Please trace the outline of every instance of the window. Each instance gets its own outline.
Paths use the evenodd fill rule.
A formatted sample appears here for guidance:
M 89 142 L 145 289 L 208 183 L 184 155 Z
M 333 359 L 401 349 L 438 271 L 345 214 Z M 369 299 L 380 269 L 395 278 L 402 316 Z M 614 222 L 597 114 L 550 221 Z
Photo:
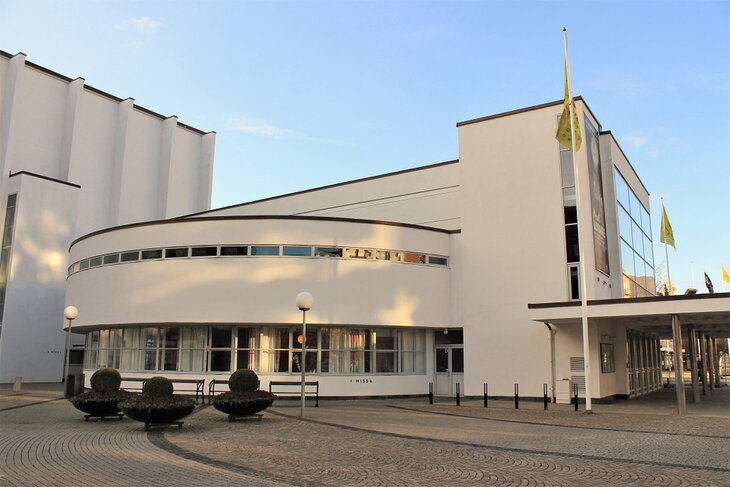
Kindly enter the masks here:
M 4 310 L 5 298 L 10 254 L 13 238 L 13 232 L 15 224 L 15 219 L 17 194 L 10 194 L 7 199 L 4 229 L 2 239 L 2 248 L 0 256 L 0 333 Z
M 140 350 L 140 354 L 142 362 L 142 370 L 149 371 L 153 371 L 157 370 L 157 360 L 158 334 L 158 329 L 151 327 L 141 328 Z
M 378 260 L 397 261 L 401 261 L 402 252 L 383 250 L 376 250 L 376 259 Z
M 135 261 L 139 260 L 139 251 L 133 251 L 131 252 L 123 252 L 121 255 L 121 261 L 124 262 L 128 262 Z
M 611 373 L 615 372 L 615 365 L 614 344 L 610 343 L 600 343 L 601 353 L 601 373 Z
M 247 246 L 221 246 L 220 253 L 221 256 L 247 256 Z
M 217 247 L 213 246 L 206 247 L 192 247 L 192 257 L 210 257 L 217 256 Z
M 201 372 L 205 370 L 205 353 L 206 335 L 207 329 L 200 327 L 182 327 L 181 353 L 180 364 L 180 371 L 193 372 Z
M 135 370 L 139 369 L 139 338 L 140 328 L 135 327 L 123 328 L 122 348 L 121 369 L 126 370 Z
M 80 262 L 80 270 L 84 270 L 89 268 L 90 262 L 89 264 L 89 259 L 85 259 Z
M 159 369 L 167 371 L 177 371 L 178 363 L 180 344 L 180 328 L 160 328 L 160 334 Z
M 398 345 L 397 347 L 398 330 L 392 329 L 379 329 L 374 332 L 376 356 L 376 373 L 393 373 L 399 370 L 397 359 L 397 355 Z
M 237 349 L 236 362 L 236 370 L 241 369 L 259 370 L 258 363 L 259 351 L 258 347 L 259 337 L 259 333 L 257 328 L 243 327 L 237 329 L 236 344 Z
M 120 364 L 122 344 L 122 328 L 117 329 L 110 329 L 100 330 L 99 340 L 98 367 L 108 367 L 118 369 L 120 368 Z
M 448 266 L 448 259 L 445 257 L 441 257 L 428 255 L 428 263 L 434 265 Z
M 287 328 L 267 328 L 262 334 L 262 339 L 265 340 L 262 344 L 262 348 L 266 347 L 264 364 L 262 364 L 262 370 L 273 372 L 289 372 L 290 336 L 290 330 Z
M 317 359 L 319 346 L 318 341 L 318 330 L 310 328 L 307 331 L 307 336 L 306 345 L 307 349 L 306 360 L 306 372 L 317 372 Z M 291 372 L 301 372 L 302 350 L 302 338 L 301 331 L 298 330 L 293 333 L 294 338 L 293 342 L 292 365 Z
M 260 245 L 258 246 L 251 246 L 251 254 L 249 255 L 256 256 L 279 256 L 279 246 L 265 245 Z
M 158 259 L 162 258 L 162 250 L 160 249 L 155 249 L 151 250 L 143 250 L 141 253 L 142 257 L 142 260 L 153 259 Z
M 620 240 L 620 252 L 624 286 L 624 297 L 633 297 L 654 295 L 656 291 L 656 285 L 653 256 L 653 245 L 651 237 L 651 227 L 649 213 L 643 206 L 619 171 L 614 166 L 614 179 L 617 195 L 617 209 Z
M 177 258 L 188 257 L 189 253 L 189 248 L 169 248 L 165 250 L 165 258 Z
M 410 329 L 408 330 L 401 330 L 401 372 L 407 374 L 422 374 L 426 372 L 425 363 L 425 330 Z
M 306 246 L 283 246 L 283 256 L 305 256 L 307 257 L 312 256 L 312 247 Z
M 231 356 L 232 328 L 226 327 L 212 327 L 210 335 L 210 344 L 209 371 L 216 372 L 229 372 L 231 369 Z
M 89 263 L 90 267 L 97 267 L 102 265 L 102 257 L 100 256 L 97 257 L 94 257 L 89 260 L 90 264 Z
M 569 275 L 570 297 L 571 300 L 576 300 L 580 299 L 580 293 L 579 270 L 579 266 L 575 265 L 571 265 L 569 268 Z
M 104 265 L 118 263 L 119 261 L 120 255 L 118 254 L 110 254 L 103 257 L 103 263 Z
M 403 252 L 403 262 L 423 264 L 427 263 L 426 262 L 426 255 L 422 254 L 407 252 Z
M 315 256 L 320 257 L 342 257 L 342 249 L 334 247 L 315 247 Z
M 366 259 L 370 259 L 373 257 L 373 253 L 371 249 L 355 248 L 346 248 L 345 255 L 347 258 Z
M 88 332 L 86 336 L 86 342 L 85 365 L 86 368 L 97 368 L 98 364 L 97 360 L 100 335 L 100 330 L 95 330 L 97 331 Z

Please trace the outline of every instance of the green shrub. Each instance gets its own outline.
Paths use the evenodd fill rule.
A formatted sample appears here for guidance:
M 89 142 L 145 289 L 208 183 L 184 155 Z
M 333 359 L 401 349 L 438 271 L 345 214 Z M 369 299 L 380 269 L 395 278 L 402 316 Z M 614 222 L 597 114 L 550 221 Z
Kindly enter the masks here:
M 90 384 L 93 391 L 98 392 L 107 392 L 118 391 L 122 380 L 121 376 L 117 370 L 112 368 L 103 368 L 96 371 L 92 376 L 90 380 Z
M 153 377 L 145 381 L 143 386 L 142 395 L 148 397 L 172 397 L 174 389 L 173 384 L 168 378 L 157 376 L 158 377 Z
M 257 390 L 259 386 L 259 380 L 257 375 L 254 371 L 247 369 L 239 369 L 230 376 L 229 381 L 229 390 L 237 392 L 252 392 Z

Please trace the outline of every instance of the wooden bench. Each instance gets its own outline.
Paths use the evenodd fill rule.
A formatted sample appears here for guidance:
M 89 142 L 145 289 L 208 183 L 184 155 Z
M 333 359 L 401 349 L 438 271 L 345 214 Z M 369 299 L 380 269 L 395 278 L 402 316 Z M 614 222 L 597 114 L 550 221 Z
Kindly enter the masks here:
M 297 397 L 301 395 L 301 382 L 293 381 L 271 381 L 269 384 L 269 392 L 281 396 Z M 315 399 L 315 407 L 318 407 L 319 387 L 319 381 L 307 381 L 305 384 L 305 397 L 311 397 L 313 393 Z M 275 393 L 274 389 L 275 387 L 279 388 L 280 387 L 288 388 L 291 390 L 286 390 Z M 295 390 L 290 389 L 290 388 L 297 386 Z M 308 386 L 314 386 L 313 390 Z
M 205 379 L 188 379 L 176 378 L 174 379 L 168 379 L 174 384 L 195 384 L 195 398 L 197 402 L 199 395 L 201 398 L 202 402 L 205 402 L 204 387 Z M 127 377 L 122 377 L 122 383 L 127 382 L 138 382 L 140 383 L 139 387 L 123 387 L 127 390 L 142 390 L 145 382 L 151 378 Z M 182 389 L 178 392 L 192 392 L 192 389 Z

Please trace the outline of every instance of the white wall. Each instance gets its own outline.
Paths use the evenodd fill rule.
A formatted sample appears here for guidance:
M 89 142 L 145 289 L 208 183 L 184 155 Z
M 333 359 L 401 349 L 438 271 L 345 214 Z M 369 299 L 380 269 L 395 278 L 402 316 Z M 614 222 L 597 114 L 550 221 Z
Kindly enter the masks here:
M 204 134 L 178 123 L 175 117 L 167 132 L 161 129 L 168 119 L 136 106 L 131 98 L 124 101 L 87 86 L 81 77 L 73 80 L 26 61 L 24 54 L 12 56 L 0 51 L 0 226 L 5 214 L 4 209 L 8 193 L 18 188 L 7 174 L 24 171 L 59 180 L 54 185 L 70 182 L 82 186 L 69 194 L 51 191 L 47 197 L 40 193 L 31 213 L 38 216 L 50 211 L 58 221 L 48 227 L 36 227 L 24 236 L 32 247 L 43 248 L 59 244 L 53 231 L 60 226 L 71 229 L 66 244 L 76 237 L 109 226 L 146 220 L 172 217 L 209 208 L 215 133 Z M 11 356 L 21 375 L 37 377 L 39 367 L 47 366 L 49 376 L 58 381 L 62 371 L 46 360 L 47 351 L 25 346 L 26 323 L 33 323 L 33 331 L 50 330 L 43 337 L 54 342 L 45 347 L 49 350 L 64 349 L 63 337 L 54 332 L 63 311 L 65 272 L 44 277 L 28 273 L 23 281 L 9 282 L 6 309 L 24 310 L 16 315 L 7 316 L 3 323 L 4 344 L 0 351 L 0 363 L 7 363 Z M 25 306 L 36 301 L 40 295 L 46 298 L 43 306 Z M 67 264 L 65 247 L 59 267 L 65 269 Z M 172 168 L 172 177 L 160 178 L 167 173 L 161 168 Z M 16 350 L 26 350 L 22 355 L 15 356 Z
M 105 266 L 79 272 L 68 277 L 66 302 L 79 308 L 79 317 L 72 323 L 76 327 L 138 323 L 298 323 L 302 317 L 292 301 L 304 289 L 315 295 L 316 305 L 308 314 L 308 321 L 315 324 L 389 325 L 451 327 L 451 270 L 446 267 L 371 260 L 280 257 L 219 257 L 154 260 Z M 446 233 L 389 225 L 308 220 L 268 220 L 229 219 L 197 221 L 184 220 L 173 223 L 123 228 L 83 239 L 71 247 L 71 261 L 126 250 L 200 244 L 292 244 L 351 246 L 414 251 L 448 256 L 450 235 Z
M 423 225 L 452 230 L 460 228 L 459 211 L 459 163 L 452 162 L 350 182 L 294 194 L 211 211 L 206 215 L 269 215 L 273 214 L 321 216 L 331 216 L 391 221 Z
M 67 251 L 73 235 L 72 218 L 76 211 L 78 188 L 26 175 L 19 175 L 9 179 L 9 189 L 11 193 L 17 192 L 16 216 L 8 278 L 2 332 L 0 336 L 0 383 L 13 381 L 16 376 L 22 376 L 25 382 L 57 382 L 62 378 L 65 344 L 65 335 L 62 330 Z

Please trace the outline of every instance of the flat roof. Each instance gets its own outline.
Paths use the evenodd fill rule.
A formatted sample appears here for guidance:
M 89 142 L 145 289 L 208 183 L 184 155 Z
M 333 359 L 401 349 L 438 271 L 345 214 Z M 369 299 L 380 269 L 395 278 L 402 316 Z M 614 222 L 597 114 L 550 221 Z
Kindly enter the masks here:
M 694 325 L 697 331 L 718 338 L 730 338 L 730 292 L 722 293 L 669 296 L 655 296 L 640 298 L 627 298 L 592 300 L 587 301 L 589 321 L 602 321 L 619 322 L 631 328 L 637 328 L 664 336 L 671 336 L 671 315 L 678 315 L 682 325 Z M 528 304 L 530 320 L 559 325 L 579 325 L 581 321 L 581 304 L 578 300 L 564 302 L 536 303 Z
M 545 103 L 521 108 L 514 110 L 508 111 L 459 122 L 456 123 L 456 127 L 458 127 L 490 120 L 514 115 L 527 112 L 546 108 L 558 105 L 562 105 L 564 103 L 564 99 L 554 101 Z M 592 118 L 598 123 L 600 132 L 600 122 L 586 103 L 582 96 L 579 95 L 572 98 L 575 101 L 582 101 L 585 106 L 587 111 L 591 114 Z
M 75 80 L 50 69 L 32 62 L 26 60 L 25 65 L 51 76 L 62 80 L 69 83 Z M 84 80 L 84 89 L 119 103 L 125 100 L 123 99 L 87 84 L 82 76 L 75 79 L 80 79 Z M 142 106 L 134 104 L 134 108 L 158 119 L 165 120 L 172 117 L 160 114 Z M 204 131 L 178 121 L 177 125 L 182 128 L 187 129 L 200 135 L 204 135 L 210 133 L 216 133 L 213 131 Z M 15 55 L 13 55 L 5 51 L 0 50 L 0 56 L 10 59 L 20 54 L 25 55 L 24 53 L 20 52 Z

